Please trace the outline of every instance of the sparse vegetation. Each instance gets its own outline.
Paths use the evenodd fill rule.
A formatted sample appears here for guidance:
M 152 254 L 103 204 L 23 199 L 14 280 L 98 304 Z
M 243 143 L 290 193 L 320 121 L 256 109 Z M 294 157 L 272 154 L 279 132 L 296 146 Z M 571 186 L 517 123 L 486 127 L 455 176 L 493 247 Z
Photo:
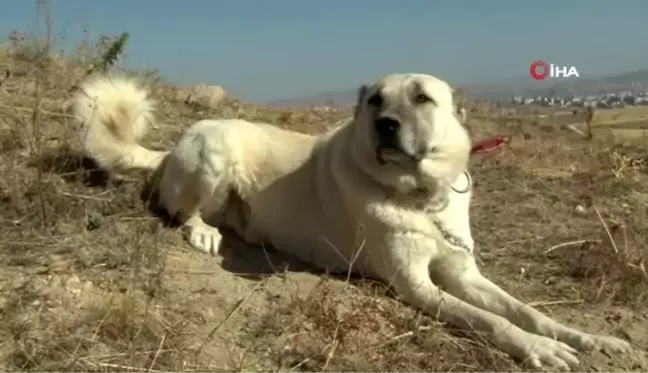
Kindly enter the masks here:
M 373 371 L 521 371 L 523 367 L 489 346 L 477 335 L 456 332 L 394 299 L 385 287 L 356 278 L 350 281 L 309 273 L 308 267 L 274 252 L 235 244 L 217 259 L 189 250 L 179 230 L 168 226 L 150 211 L 144 189 L 147 176 L 139 174 L 124 180 L 110 180 L 80 153 L 79 136 L 63 106 L 71 88 L 95 66 L 110 67 L 123 50 L 127 36 L 119 37 L 91 59 L 51 55 L 48 47 L 16 32 L 7 48 L 0 55 L 0 148 L 0 369 L 28 371 L 218 371 L 222 370 Z M 477 184 L 472 221 L 485 273 L 512 293 L 562 320 L 591 332 L 603 332 L 631 340 L 638 353 L 620 358 L 595 353 L 584 359 L 583 370 L 643 371 L 647 370 L 648 278 L 645 267 L 648 238 L 648 174 L 642 142 L 617 144 L 613 137 L 596 136 L 588 142 L 560 131 L 559 126 L 533 126 L 534 117 L 468 116 L 476 137 L 497 133 L 510 136 L 508 146 L 497 154 L 472 162 Z M 347 111 L 293 111 L 255 107 L 230 98 L 216 110 L 199 111 L 175 99 L 177 88 L 153 76 L 153 94 L 160 103 L 159 127 L 148 140 L 153 147 L 168 148 L 192 122 L 207 117 L 235 117 L 265 121 L 303 132 L 319 133 L 351 113 Z
M 587 107 L 586 110 L 586 135 L 587 139 L 591 139 L 593 136 L 592 129 L 592 125 L 595 115 L 595 109 L 592 107 Z
M 118 37 L 114 38 L 110 38 L 103 36 L 100 39 L 98 43 L 98 49 L 100 53 L 96 61 L 90 64 L 85 73 L 81 76 L 80 81 L 81 81 L 93 73 L 98 72 L 104 73 L 108 72 L 111 67 L 113 67 L 119 58 L 123 53 L 129 38 L 129 34 L 125 32 Z

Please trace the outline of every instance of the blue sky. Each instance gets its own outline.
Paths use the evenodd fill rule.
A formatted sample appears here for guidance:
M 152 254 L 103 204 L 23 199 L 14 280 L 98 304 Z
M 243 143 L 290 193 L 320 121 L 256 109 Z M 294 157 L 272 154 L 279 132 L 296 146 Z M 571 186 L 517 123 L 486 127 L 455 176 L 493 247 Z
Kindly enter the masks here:
M 127 31 L 132 35 L 125 63 L 131 67 L 157 68 L 170 80 L 182 84 L 201 82 L 219 84 L 234 94 L 253 101 L 265 101 L 292 97 L 315 92 L 353 89 L 359 84 L 393 72 L 421 72 L 436 75 L 456 85 L 478 82 L 488 82 L 528 74 L 529 63 L 537 58 L 562 65 L 575 65 L 581 75 L 616 73 L 648 68 L 648 3 L 644 0 L 545 0 L 541 1 L 499 0 L 324 0 L 103 0 L 52 0 L 55 31 L 70 44 L 81 39 L 84 26 L 95 37 L 101 34 L 114 35 Z M 12 29 L 32 31 L 37 23 L 35 2 L 27 0 L 4 0 L 0 17 L 0 31 L 4 37 Z

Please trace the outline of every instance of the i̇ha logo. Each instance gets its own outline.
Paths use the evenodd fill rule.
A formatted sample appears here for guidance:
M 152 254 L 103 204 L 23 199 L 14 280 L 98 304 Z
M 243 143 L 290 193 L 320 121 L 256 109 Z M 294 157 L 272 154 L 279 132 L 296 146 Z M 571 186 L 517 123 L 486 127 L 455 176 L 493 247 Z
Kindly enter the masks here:
M 552 63 L 548 63 L 542 60 L 537 60 L 531 63 L 529 71 L 532 78 L 539 81 L 548 78 L 557 78 L 580 77 L 579 73 L 575 66 L 564 66 L 556 65 Z

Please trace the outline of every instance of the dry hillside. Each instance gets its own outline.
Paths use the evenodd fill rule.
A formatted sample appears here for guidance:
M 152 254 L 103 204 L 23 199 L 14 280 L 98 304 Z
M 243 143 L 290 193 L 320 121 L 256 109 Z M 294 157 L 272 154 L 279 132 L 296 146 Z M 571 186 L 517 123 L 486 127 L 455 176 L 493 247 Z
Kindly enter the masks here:
M 372 371 L 523 371 L 523 366 L 488 346 L 478 334 L 455 331 L 398 302 L 384 286 L 366 280 L 330 278 L 276 252 L 242 245 L 234 240 L 217 258 L 191 251 L 178 228 L 168 226 L 148 208 L 145 183 L 149 175 L 135 174 L 122 181 L 111 180 L 80 154 L 77 134 L 62 105 L 87 66 L 65 59 L 52 59 L 4 51 L 0 57 L 1 84 L 0 98 L 0 370 L 45 371 L 219 371 L 223 370 Z M 648 235 L 648 178 L 646 150 L 641 141 L 619 143 L 611 133 L 596 132 L 593 141 L 586 141 L 549 123 L 541 125 L 525 117 L 474 117 L 469 120 L 477 137 L 504 133 L 512 138 L 507 147 L 496 154 L 474 160 L 472 167 L 476 184 L 472 222 L 484 272 L 511 293 L 563 321 L 590 332 L 611 334 L 630 340 L 637 350 L 629 356 L 583 355 L 583 371 L 648 371 L 648 277 L 644 265 Z M 146 78 L 159 102 L 158 125 L 147 141 L 149 146 L 168 149 L 191 122 L 209 117 L 234 117 L 266 121 L 299 131 L 318 133 L 345 116 L 346 112 L 285 111 L 255 107 L 228 99 L 218 109 L 202 111 L 176 100 L 178 90 L 149 74 Z

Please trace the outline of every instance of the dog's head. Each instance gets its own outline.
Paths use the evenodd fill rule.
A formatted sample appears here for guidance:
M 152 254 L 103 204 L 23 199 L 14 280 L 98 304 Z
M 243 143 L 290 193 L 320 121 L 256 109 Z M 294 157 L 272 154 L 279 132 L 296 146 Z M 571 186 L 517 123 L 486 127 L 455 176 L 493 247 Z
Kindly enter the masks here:
M 407 193 L 414 189 L 433 189 L 441 182 L 451 183 L 466 169 L 471 146 L 470 138 L 465 124 L 466 112 L 456 96 L 456 91 L 445 82 L 435 77 L 422 74 L 394 74 L 385 77 L 375 84 L 362 86 L 359 90 L 358 99 L 354 116 L 355 156 L 364 170 L 381 183 Z

